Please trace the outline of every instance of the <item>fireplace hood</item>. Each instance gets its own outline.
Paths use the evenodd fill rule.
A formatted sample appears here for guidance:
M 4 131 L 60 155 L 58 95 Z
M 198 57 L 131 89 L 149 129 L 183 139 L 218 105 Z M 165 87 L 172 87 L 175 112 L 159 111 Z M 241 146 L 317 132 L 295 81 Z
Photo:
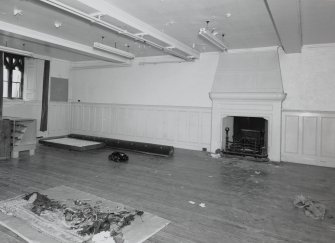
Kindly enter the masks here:
M 224 118 L 230 116 L 253 117 L 262 117 L 268 121 L 268 143 L 269 159 L 273 161 L 280 161 L 281 147 L 281 122 L 282 102 L 286 95 L 283 90 L 279 59 L 277 49 L 272 49 L 268 50 L 228 53 L 222 53 L 219 60 L 210 96 L 212 100 L 212 119 L 211 142 L 211 153 L 223 148 Z
M 219 60 L 210 96 L 213 99 L 218 98 L 237 99 L 235 98 L 244 99 L 283 99 L 284 95 L 278 54 L 276 49 L 269 51 L 261 51 L 232 53 L 222 53 Z

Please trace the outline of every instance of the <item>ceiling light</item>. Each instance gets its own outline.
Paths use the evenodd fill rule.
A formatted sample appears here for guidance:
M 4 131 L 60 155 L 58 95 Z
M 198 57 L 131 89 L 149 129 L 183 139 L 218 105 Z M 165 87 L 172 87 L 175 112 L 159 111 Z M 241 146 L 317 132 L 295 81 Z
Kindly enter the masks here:
M 55 20 L 54 25 L 56 28 L 60 28 L 62 25 L 62 23 L 58 21 L 56 21 Z
M 185 45 L 174 39 L 168 36 L 161 38 L 159 33 L 158 35 L 156 30 L 152 30 L 147 33 L 132 33 L 128 31 L 103 20 L 95 14 L 97 13 L 89 14 L 80 10 L 65 4 L 57 0 L 38 0 L 40 1 L 77 16 L 90 21 L 95 24 L 102 26 L 119 34 L 120 35 L 125 36 L 134 40 L 134 41 L 138 41 L 142 43 L 156 48 L 162 51 L 165 51 L 165 46 L 157 43 L 149 39 L 144 38 L 144 35 L 149 35 L 162 42 L 167 44 L 171 43 L 177 43 L 176 48 L 182 52 L 189 55 L 181 55 L 179 54 L 173 55 L 174 51 L 166 52 L 174 56 L 177 56 L 185 60 L 191 61 L 194 59 L 199 58 L 200 55 L 198 51 Z M 89 1 L 85 1 L 85 5 L 91 6 L 91 2 L 90 4 Z M 126 22 L 125 25 L 133 26 L 127 22 L 129 21 L 120 21 L 122 22 Z M 107 16 L 113 17 L 113 16 L 107 13 Z M 144 24 L 144 30 L 146 28 Z M 189 57 L 192 56 L 192 58 Z
M 219 39 L 216 35 L 214 35 L 206 28 L 201 28 L 199 32 L 200 37 L 201 36 L 211 43 L 217 47 L 221 50 L 223 51 L 227 51 L 227 47 L 226 46 L 223 42 L 223 41 Z
M 2 46 L 0 46 L 0 51 L 8 52 L 9 53 L 16 54 L 29 57 L 33 57 L 33 53 L 31 52 L 21 50 L 8 47 Z
M 19 15 L 23 15 L 23 10 L 15 8 L 13 11 L 13 15 L 15 16 Z
M 180 54 L 177 52 L 172 50 L 171 47 L 166 47 L 164 48 L 164 52 L 165 52 L 171 55 L 182 59 L 186 61 L 194 61 L 195 57 L 191 56 L 187 56 Z
M 136 56 L 132 53 L 127 52 L 113 47 L 102 44 L 98 42 L 94 42 L 93 47 L 96 49 L 107 52 L 114 54 L 130 59 L 134 59 L 135 57 Z
M 230 18 L 232 14 L 231 13 L 227 13 L 224 15 L 228 18 Z

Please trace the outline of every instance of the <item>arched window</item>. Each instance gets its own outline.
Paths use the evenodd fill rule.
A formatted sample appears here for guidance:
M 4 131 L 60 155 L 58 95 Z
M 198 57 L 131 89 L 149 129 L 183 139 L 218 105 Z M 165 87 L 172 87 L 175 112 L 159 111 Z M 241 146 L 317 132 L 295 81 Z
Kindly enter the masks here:
M 23 90 L 24 62 L 24 57 L 22 56 L 8 53 L 4 53 L 3 80 L 3 97 L 10 98 L 15 98 L 22 99 Z

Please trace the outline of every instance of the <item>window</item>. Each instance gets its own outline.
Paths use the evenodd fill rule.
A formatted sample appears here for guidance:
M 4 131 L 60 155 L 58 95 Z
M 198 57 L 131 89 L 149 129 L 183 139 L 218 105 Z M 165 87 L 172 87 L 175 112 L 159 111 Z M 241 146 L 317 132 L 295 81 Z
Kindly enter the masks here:
M 24 66 L 24 57 L 22 56 L 8 53 L 4 53 L 3 79 L 3 97 L 8 98 L 22 99 L 23 88 Z

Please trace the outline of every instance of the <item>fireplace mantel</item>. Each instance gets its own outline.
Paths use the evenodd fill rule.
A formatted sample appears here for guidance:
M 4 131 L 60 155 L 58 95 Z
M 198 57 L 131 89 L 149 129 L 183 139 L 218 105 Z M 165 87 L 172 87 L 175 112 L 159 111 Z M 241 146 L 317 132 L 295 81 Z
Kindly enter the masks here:
M 276 101 L 282 101 L 286 98 L 286 94 L 282 92 L 267 92 L 265 93 L 259 92 L 211 92 L 210 91 L 209 95 L 212 101 L 217 100 L 255 100 Z
M 266 119 L 268 122 L 268 155 L 270 160 L 275 161 L 281 161 L 281 124 L 282 102 L 286 96 L 286 94 L 282 92 L 264 93 L 249 93 L 243 92 L 239 93 L 235 92 L 234 93 L 222 92 L 218 93 L 212 92 L 210 96 L 212 100 L 212 119 L 211 142 L 211 152 L 214 152 L 218 149 L 223 149 L 223 137 L 224 129 L 223 118 L 230 116 L 253 117 L 260 117 Z

